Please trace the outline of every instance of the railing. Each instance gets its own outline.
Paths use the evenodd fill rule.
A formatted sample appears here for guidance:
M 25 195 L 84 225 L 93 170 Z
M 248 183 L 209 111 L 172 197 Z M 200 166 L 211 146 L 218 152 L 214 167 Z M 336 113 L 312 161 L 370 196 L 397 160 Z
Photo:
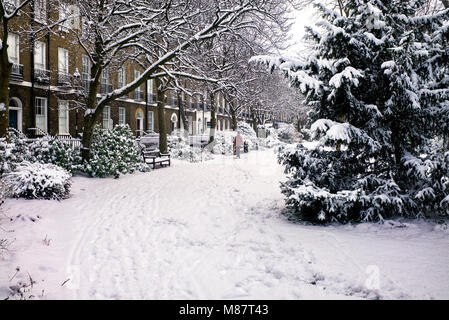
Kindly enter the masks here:
M 19 138 L 26 138 L 26 135 L 22 132 L 19 130 L 15 128 L 9 127 L 8 130 L 9 133 L 13 134 Z
M 44 136 L 48 136 L 48 133 L 41 129 L 42 128 L 28 128 L 28 131 L 32 132 L 31 136 L 35 137 Z
M 50 82 L 50 72 L 51 71 L 42 69 L 36 68 L 34 70 L 34 81 L 41 84 L 49 84 Z
M 58 86 L 67 87 L 72 87 L 72 79 L 73 79 L 72 75 L 63 72 L 59 72 L 58 75 Z
M 101 94 L 105 94 L 109 93 L 113 91 L 113 86 L 110 84 L 106 84 L 102 83 L 101 86 Z
M 24 69 L 23 65 L 19 64 L 13 64 L 12 69 L 11 76 L 11 80 L 20 81 L 22 81 L 24 77 Z
M 134 100 L 139 101 L 143 101 L 145 100 L 145 96 L 143 91 L 134 91 Z
M 71 135 L 67 134 L 68 135 L 57 135 L 56 138 L 57 139 L 66 144 L 69 144 L 72 148 L 81 147 L 82 143 L 81 144 L 81 139 L 75 138 L 74 139 Z
M 204 148 L 209 142 L 209 135 L 193 135 L 189 136 L 189 145 L 192 147 L 197 147 Z

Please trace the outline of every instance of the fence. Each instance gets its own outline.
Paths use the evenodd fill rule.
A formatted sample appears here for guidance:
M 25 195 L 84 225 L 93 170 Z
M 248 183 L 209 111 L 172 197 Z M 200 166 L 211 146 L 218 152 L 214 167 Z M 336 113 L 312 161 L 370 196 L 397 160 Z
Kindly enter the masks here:
M 57 135 L 56 138 L 66 144 L 69 144 L 72 148 L 81 147 L 81 139 L 71 137 L 70 135 Z
M 208 144 L 209 140 L 209 136 L 207 135 L 191 135 L 193 136 L 189 136 L 189 145 L 192 147 L 198 147 L 203 148 Z

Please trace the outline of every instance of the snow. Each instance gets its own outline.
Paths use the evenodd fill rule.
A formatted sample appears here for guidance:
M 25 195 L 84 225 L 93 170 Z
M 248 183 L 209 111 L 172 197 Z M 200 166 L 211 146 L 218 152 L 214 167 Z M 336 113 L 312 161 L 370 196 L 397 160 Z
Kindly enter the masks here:
M 28 274 L 34 279 L 33 293 L 36 298 L 47 299 L 340 299 L 449 299 L 449 250 L 449 232 L 447 225 L 421 221 L 387 221 L 383 224 L 368 223 L 356 225 L 342 225 L 316 226 L 288 221 L 280 212 L 285 204 L 279 188 L 279 181 L 285 181 L 283 169 L 276 161 L 276 156 L 271 149 L 243 154 L 241 159 L 218 155 L 212 160 L 201 163 L 172 160 L 172 167 L 124 176 L 117 180 L 74 177 L 70 198 L 64 201 L 7 199 L 1 210 L 13 220 L 3 218 L 0 237 L 15 237 L 11 249 L 0 260 L 0 299 L 7 295 L 7 287 L 28 279 Z M 12 235 L 5 230 L 14 230 Z
M 362 73 L 358 70 L 350 66 L 348 66 L 341 72 L 334 75 L 329 81 L 329 85 L 338 88 L 342 85 L 343 79 L 345 78 L 347 79 L 349 83 L 353 84 L 354 86 L 358 86 L 359 82 L 358 78 L 363 77 Z
M 6 109 L 5 104 L 4 103 L 0 103 L 0 112 L 7 110 Z

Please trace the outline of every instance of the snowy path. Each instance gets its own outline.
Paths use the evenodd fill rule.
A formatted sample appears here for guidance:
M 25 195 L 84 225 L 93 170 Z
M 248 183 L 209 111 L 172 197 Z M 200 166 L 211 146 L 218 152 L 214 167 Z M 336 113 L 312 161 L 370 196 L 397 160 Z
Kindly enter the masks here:
M 16 252 L 1 262 L 0 289 L 8 282 L 17 265 L 23 271 L 14 278 L 26 280 L 27 271 L 36 279 L 43 279 L 36 286 L 37 294 L 44 290 L 43 298 L 114 299 L 270 299 L 389 298 L 449 298 L 449 232 L 445 230 L 430 230 L 435 227 L 427 223 L 411 223 L 402 228 L 375 225 L 314 227 L 290 223 L 278 215 L 283 202 L 278 183 L 284 177 L 272 151 L 246 153 L 240 161 L 227 157 L 219 157 L 206 163 L 196 164 L 174 161 L 173 166 L 148 173 L 125 176 L 117 180 L 75 178 L 71 198 L 62 202 L 8 200 L 5 207 L 7 216 L 42 217 L 37 223 L 17 219 L 12 226 L 16 231 Z M 48 246 L 42 241 L 45 237 L 52 240 Z

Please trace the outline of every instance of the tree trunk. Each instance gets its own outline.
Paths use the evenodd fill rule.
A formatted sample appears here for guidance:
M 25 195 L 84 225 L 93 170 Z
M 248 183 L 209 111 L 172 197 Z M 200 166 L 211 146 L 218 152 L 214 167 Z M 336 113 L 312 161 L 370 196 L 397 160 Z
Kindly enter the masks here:
M 211 115 L 210 128 L 210 132 L 209 143 L 213 143 L 214 142 L 215 130 L 217 122 L 216 117 L 215 102 L 215 98 L 214 100 L 215 95 L 212 91 L 210 94 L 211 106 Z
M 157 108 L 158 116 L 159 138 L 159 149 L 161 153 L 167 153 L 167 135 L 165 119 L 164 91 L 159 89 L 161 89 L 161 82 L 162 81 L 157 78 L 156 79 L 156 87 L 158 88 L 157 95 Z
M 95 115 L 91 114 L 84 117 L 83 124 L 82 146 L 81 153 L 83 161 L 88 162 L 90 161 L 91 151 L 91 147 L 93 135 L 93 131 L 95 123 L 94 116 Z
M 6 41 L 7 37 L 7 33 L 3 38 L 3 45 L 0 51 L 0 137 L 7 137 L 8 133 L 9 121 L 9 82 L 12 69 L 12 63 L 9 62 L 7 50 L 7 43 Z
M 180 95 L 181 94 L 177 93 L 178 105 L 178 107 L 180 115 L 180 121 L 182 122 L 184 130 L 183 131 L 183 135 L 184 137 L 188 137 L 189 133 L 189 125 L 186 114 L 183 102 L 181 102 Z
M 237 129 L 237 124 L 236 111 L 232 108 L 230 108 L 231 116 L 231 126 L 233 131 L 236 131 Z
M 97 103 L 97 95 L 99 84 L 99 79 L 96 79 L 96 81 L 92 81 L 89 85 L 89 91 L 86 104 L 86 109 L 92 112 L 84 115 L 83 124 L 82 147 L 81 155 L 84 162 L 89 162 L 91 155 L 91 147 L 94 127 L 97 120 L 99 116 L 103 112 L 103 108 L 98 108 Z M 95 74 L 97 71 L 97 67 L 91 70 L 91 74 Z
M 255 131 L 257 138 L 258 136 L 258 124 L 259 124 L 257 120 L 258 117 L 256 116 L 254 112 L 252 114 L 252 118 L 253 124 L 252 122 L 253 128 L 253 130 Z

